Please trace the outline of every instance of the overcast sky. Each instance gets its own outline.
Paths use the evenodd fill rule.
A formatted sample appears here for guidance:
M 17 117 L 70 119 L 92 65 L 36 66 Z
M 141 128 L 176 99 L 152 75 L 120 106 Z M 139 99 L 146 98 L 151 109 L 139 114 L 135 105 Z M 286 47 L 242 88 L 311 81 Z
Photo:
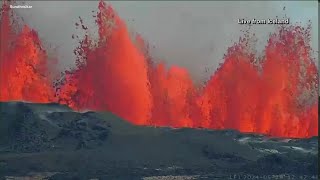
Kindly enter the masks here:
M 200 79 L 207 78 L 208 74 L 205 71 L 206 67 L 213 71 L 217 68 L 222 59 L 226 49 L 238 40 L 246 26 L 237 24 L 238 18 L 259 18 L 263 19 L 272 18 L 276 16 L 282 17 L 286 14 L 290 18 L 291 24 L 298 22 L 305 24 L 308 20 L 312 21 L 313 28 L 312 33 L 312 45 L 314 49 L 318 49 L 317 38 L 318 40 L 318 5 L 317 1 L 276 1 L 272 2 L 268 1 L 236 1 L 159 1 L 113 1 L 111 3 L 122 19 L 126 21 L 129 29 L 139 33 L 143 36 L 145 40 L 156 47 L 152 50 L 152 55 L 157 58 L 165 61 L 169 64 L 176 64 L 185 67 L 189 69 L 194 79 Z M 80 34 L 75 28 L 74 23 L 78 21 L 78 16 L 81 16 L 94 32 L 94 25 L 91 10 L 97 10 L 98 1 L 93 1 L 89 2 L 83 1 L 52 1 L 48 2 L 42 1 L 27 2 L 28 5 L 32 5 L 33 9 L 18 9 L 17 12 L 23 16 L 25 20 L 30 26 L 38 31 L 41 38 L 46 41 L 58 47 L 57 51 L 63 68 L 71 67 L 74 63 L 73 50 L 76 44 L 71 38 L 72 34 Z M 275 25 L 254 25 L 251 30 L 258 36 L 258 45 L 257 49 L 261 50 L 265 44 L 269 33 L 273 32 Z

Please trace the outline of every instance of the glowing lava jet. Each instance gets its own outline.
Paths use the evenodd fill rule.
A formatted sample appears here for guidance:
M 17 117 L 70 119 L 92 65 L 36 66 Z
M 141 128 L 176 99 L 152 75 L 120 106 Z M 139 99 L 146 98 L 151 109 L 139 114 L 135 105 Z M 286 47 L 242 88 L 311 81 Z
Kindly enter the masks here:
M 68 79 L 62 87 L 62 100 L 78 109 L 109 110 L 136 124 L 181 127 L 197 127 L 219 129 L 231 128 L 246 132 L 254 132 L 263 133 L 275 136 L 306 137 L 317 135 L 317 126 L 318 120 L 316 99 L 317 95 L 318 80 L 317 69 L 311 56 L 311 50 L 309 44 L 310 27 L 305 29 L 299 26 L 292 26 L 279 28 L 279 32 L 273 34 L 270 38 L 265 50 L 265 56 L 261 58 L 249 51 L 248 39 L 243 39 L 228 50 L 224 64 L 212 76 L 203 89 L 195 87 L 186 69 L 174 66 L 167 69 L 165 64 L 150 63 L 148 54 L 140 49 L 144 44 L 140 37 L 138 45 L 130 38 L 125 25 L 110 6 L 100 2 L 97 18 L 97 24 L 99 28 L 99 42 L 94 46 L 88 35 L 81 43 L 78 63 L 80 68 L 68 74 Z M 260 64 L 256 64 L 255 59 L 261 59 Z
M 35 31 L 30 29 L 28 26 L 24 26 L 20 32 L 16 31 L 18 25 L 11 22 L 10 16 L 12 16 L 8 3 L 4 1 L 1 12 L 1 35 L 0 39 L 1 43 L 0 48 L 0 87 L 1 91 L 0 96 L 0 101 L 24 100 L 34 102 L 49 102 L 53 101 L 54 93 L 55 93 L 51 81 L 48 77 L 47 60 L 46 51 L 41 48 L 41 43 Z

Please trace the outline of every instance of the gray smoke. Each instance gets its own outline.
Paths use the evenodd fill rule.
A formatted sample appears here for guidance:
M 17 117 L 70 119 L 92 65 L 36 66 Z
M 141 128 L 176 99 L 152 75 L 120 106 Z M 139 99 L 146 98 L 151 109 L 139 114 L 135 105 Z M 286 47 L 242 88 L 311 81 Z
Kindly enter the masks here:
M 282 17 L 286 14 L 290 19 L 291 23 L 300 22 L 304 24 L 311 19 L 313 27 L 312 39 L 312 45 L 314 49 L 318 49 L 317 38 L 318 40 L 318 15 L 317 10 L 318 6 L 316 1 L 286 2 L 242 1 L 244 2 L 232 1 L 190 1 L 186 2 L 180 1 L 114 1 L 109 3 L 111 3 L 122 19 L 126 21 L 129 29 L 136 32 L 140 33 L 144 38 L 153 47 L 152 54 L 155 59 L 166 61 L 170 65 L 174 64 L 185 67 L 189 69 L 194 79 L 202 79 L 206 78 L 219 66 L 228 47 L 238 40 L 243 33 L 242 30 L 246 30 L 249 26 L 237 24 L 238 18 L 253 18 L 262 19 Z M 58 47 L 57 49 L 61 67 L 64 69 L 74 66 L 74 61 L 73 50 L 78 44 L 71 38 L 72 34 L 81 34 L 81 31 L 76 31 L 74 23 L 78 21 L 78 16 L 81 16 L 92 31 L 96 29 L 92 15 L 92 10 L 97 10 L 98 1 L 71 1 L 67 2 L 61 1 L 34 1 L 25 3 L 34 7 L 31 9 L 15 9 L 32 28 L 36 29 L 42 39 Z M 255 25 L 251 27 L 251 32 L 254 32 L 258 38 L 257 50 L 261 51 L 265 45 L 269 33 L 273 32 L 275 25 Z M 18 0 L 17 4 L 22 3 Z

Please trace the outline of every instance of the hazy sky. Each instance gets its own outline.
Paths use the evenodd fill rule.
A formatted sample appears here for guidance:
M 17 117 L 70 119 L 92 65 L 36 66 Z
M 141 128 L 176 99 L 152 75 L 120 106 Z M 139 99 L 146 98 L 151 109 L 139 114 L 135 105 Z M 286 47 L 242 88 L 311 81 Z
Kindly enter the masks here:
M 152 50 L 152 55 L 157 58 L 165 61 L 169 64 L 176 64 L 188 68 L 195 79 L 204 78 L 209 75 L 205 72 L 206 67 L 213 71 L 217 68 L 228 48 L 236 41 L 247 27 L 237 23 L 238 18 L 259 18 L 263 19 L 272 18 L 276 16 L 282 17 L 286 14 L 290 18 L 291 24 L 298 22 L 305 24 L 308 20 L 312 21 L 313 28 L 312 33 L 312 45 L 314 49 L 318 49 L 317 38 L 318 40 L 318 5 L 317 1 L 291 1 L 287 2 L 283 1 L 266 2 L 262 1 L 191 1 L 114 1 L 110 2 L 123 20 L 126 21 L 129 29 L 139 33 L 143 36 L 145 40 L 156 47 Z M 57 50 L 62 63 L 60 64 L 66 68 L 74 64 L 73 50 L 76 44 L 71 38 L 72 34 L 80 34 L 75 28 L 74 23 L 78 21 L 78 16 L 81 16 L 94 32 L 94 25 L 91 10 L 97 10 L 98 1 L 93 1 L 89 2 L 83 1 L 53 1 L 49 2 L 41 1 L 26 2 L 34 7 L 31 9 L 21 9 L 17 10 L 24 18 L 30 26 L 38 31 L 41 38 L 54 45 L 58 46 Z M 253 25 L 252 30 L 258 37 L 258 45 L 257 49 L 261 50 L 265 44 L 268 36 L 274 29 L 276 25 Z

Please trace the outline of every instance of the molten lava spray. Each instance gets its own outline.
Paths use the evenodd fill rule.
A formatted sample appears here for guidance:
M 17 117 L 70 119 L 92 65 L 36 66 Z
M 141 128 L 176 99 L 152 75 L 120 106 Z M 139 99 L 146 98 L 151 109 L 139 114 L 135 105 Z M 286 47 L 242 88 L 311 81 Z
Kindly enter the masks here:
M 76 52 L 83 56 L 77 60 L 79 69 L 68 76 L 73 83 L 72 87 L 67 80 L 66 86 L 62 86 L 59 97 L 63 97 L 61 102 L 68 104 L 77 109 L 81 109 L 108 110 L 128 120 L 137 124 L 147 124 L 150 118 L 150 114 L 152 103 L 151 95 L 148 86 L 149 82 L 147 74 L 147 65 L 143 54 L 136 48 L 129 35 L 124 23 L 118 18 L 110 7 L 106 7 L 100 2 L 97 23 L 99 27 L 99 37 L 98 46 L 91 48 L 93 46 L 88 37 L 81 43 L 81 48 Z M 84 59 L 86 61 L 80 61 Z
M 35 102 L 49 102 L 53 100 L 54 94 L 54 89 L 47 75 L 47 56 L 45 51 L 41 47 L 41 43 L 35 31 L 26 26 L 23 27 L 21 32 L 15 31 L 15 28 L 10 19 L 11 14 L 7 3 L 5 0 L 1 12 L 1 35 L 0 39 L 1 43 L 0 48 L 0 89 L 1 90 L 0 97 L 0 101 L 25 100 Z
M 198 127 L 214 129 L 237 129 L 243 132 L 253 132 L 284 137 L 306 137 L 317 136 L 318 126 L 318 78 L 317 69 L 311 56 L 310 39 L 310 25 L 305 29 L 299 26 L 284 26 L 279 28 L 277 33 L 271 35 L 262 57 L 258 56 L 250 50 L 249 37 L 241 38 L 239 42 L 230 48 L 225 56 L 224 63 L 211 77 L 204 87 L 196 87 L 191 79 L 187 70 L 177 66 L 168 67 L 163 63 L 154 63 L 148 53 L 148 47 L 140 36 L 134 38 L 130 37 L 126 26 L 110 6 L 100 1 L 96 21 L 99 37 L 96 41 L 87 34 L 75 51 L 77 57 L 77 68 L 66 72 L 63 80 L 56 87 L 55 95 L 57 99 L 53 99 L 53 90 L 46 71 L 46 54 L 39 47 L 40 43 L 34 31 L 27 28 L 17 35 L 10 26 L 8 13 L 2 14 L 1 45 L 1 101 L 18 100 L 26 100 L 40 102 L 56 101 L 69 106 L 77 110 L 87 110 L 110 111 L 135 124 L 180 127 Z M 81 21 L 78 25 L 87 30 Z M 9 41 L 14 42 L 14 47 L 9 46 Z M 9 11 L 4 8 L 4 12 Z

